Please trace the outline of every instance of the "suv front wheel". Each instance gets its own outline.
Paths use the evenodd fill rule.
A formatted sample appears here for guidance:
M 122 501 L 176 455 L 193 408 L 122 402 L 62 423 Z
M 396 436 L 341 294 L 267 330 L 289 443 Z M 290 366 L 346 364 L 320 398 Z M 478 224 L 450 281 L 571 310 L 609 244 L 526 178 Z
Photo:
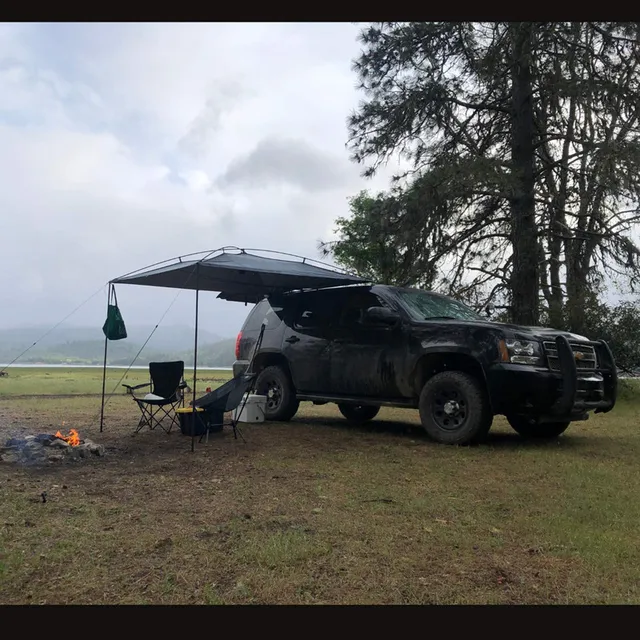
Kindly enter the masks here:
M 484 439 L 490 429 L 492 417 L 486 395 L 477 379 L 466 373 L 458 371 L 446 371 L 433 376 L 425 384 L 419 397 L 419 408 L 422 425 L 429 436 L 438 443 L 463 445 Z
M 295 415 L 299 407 L 299 402 L 296 398 L 295 391 L 288 375 L 282 368 L 277 366 L 268 366 L 259 373 L 256 383 L 256 393 L 267 397 L 265 419 L 275 421 L 288 421 Z

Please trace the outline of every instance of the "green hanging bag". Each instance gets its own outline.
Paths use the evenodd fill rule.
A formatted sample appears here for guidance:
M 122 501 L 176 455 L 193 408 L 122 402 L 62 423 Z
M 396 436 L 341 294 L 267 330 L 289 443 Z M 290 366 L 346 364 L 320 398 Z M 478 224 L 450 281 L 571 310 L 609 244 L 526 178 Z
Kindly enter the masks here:
M 118 340 L 125 339 L 127 335 L 126 327 L 120 311 L 118 307 L 117 300 L 115 292 L 115 288 L 112 288 L 113 304 L 108 303 L 107 318 L 103 326 L 103 332 L 108 340 Z

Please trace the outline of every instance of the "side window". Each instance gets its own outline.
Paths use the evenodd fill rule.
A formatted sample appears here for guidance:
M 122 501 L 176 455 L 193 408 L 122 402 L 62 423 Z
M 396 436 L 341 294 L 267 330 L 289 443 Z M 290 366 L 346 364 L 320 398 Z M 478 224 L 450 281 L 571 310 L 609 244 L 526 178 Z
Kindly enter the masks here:
M 372 307 L 382 307 L 387 306 L 378 296 L 369 292 L 364 293 L 360 293 L 350 296 L 344 300 L 340 313 L 339 323 L 340 327 L 350 329 L 379 327 L 379 324 L 373 324 L 365 319 L 366 310 Z
M 332 322 L 332 317 L 333 305 L 328 297 L 316 295 L 317 296 L 307 296 L 301 297 L 296 308 L 294 316 L 293 325 L 296 330 L 304 331 L 321 332 L 328 329 Z

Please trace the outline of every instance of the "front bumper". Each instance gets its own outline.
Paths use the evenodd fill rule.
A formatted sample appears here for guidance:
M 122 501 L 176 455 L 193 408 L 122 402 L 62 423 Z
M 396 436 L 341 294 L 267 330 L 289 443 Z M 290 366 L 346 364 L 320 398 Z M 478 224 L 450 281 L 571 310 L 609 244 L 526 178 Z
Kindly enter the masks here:
M 555 341 L 559 371 L 507 363 L 496 364 L 488 372 L 487 376 L 493 411 L 497 414 L 514 414 L 535 416 L 543 419 L 560 421 L 585 419 L 589 411 L 609 412 L 616 404 L 618 380 L 614 358 L 606 342 L 581 342 L 580 346 L 593 346 L 597 359 L 596 369 L 578 369 L 573 348 L 565 336 L 558 336 Z

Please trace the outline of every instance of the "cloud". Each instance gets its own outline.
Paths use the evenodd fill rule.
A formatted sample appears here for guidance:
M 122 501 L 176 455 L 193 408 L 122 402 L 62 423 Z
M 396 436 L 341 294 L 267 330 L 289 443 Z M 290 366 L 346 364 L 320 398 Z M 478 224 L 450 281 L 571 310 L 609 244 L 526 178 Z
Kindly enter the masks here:
M 231 185 L 262 187 L 282 183 L 292 185 L 309 192 L 323 191 L 343 186 L 348 183 L 348 176 L 351 168 L 343 158 L 332 156 L 315 148 L 306 141 L 274 137 L 261 140 L 250 153 L 232 162 L 227 170 L 219 179 L 218 184 L 223 187 Z
M 357 28 L 349 24 L 187 24 L 28 23 L 0 25 L 0 233 L 4 245 L 0 257 L 1 326 L 42 323 L 54 324 L 109 279 L 173 256 L 230 245 L 285 251 L 318 258 L 317 240 L 331 232 L 335 218 L 348 212 L 347 198 L 363 188 L 384 188 L 388 175 L 366 183 L 347 157 L 345 118 L 358 102 L 350 60 L 358 53 Z M 123 286 L 117 295 L 128 323 L 156 323 L 176 296 L 176 291 Z M 215 300 L 215 294 L 201 297 L 202 321 L 220 335 L 234 335 L 248 311 L 242 305 Z M 164 322 L 180 324 L 193 318 L 193 296 L 187 291 L 179 296 Z M 73 318 L 77 322 L 102 326 L 105 300 L 97 298 Z
M 189 126 L 187 131 L 177 143 L 178 150 L 197 159 L 204 158 L 211 149 L 215 134 L 222 125 L 222 118 L 233 106 L 244 93 L 243 89 L 237 82 L 223 81 L 215 90 L 214 95 L 207 99 L 204 106 Z

